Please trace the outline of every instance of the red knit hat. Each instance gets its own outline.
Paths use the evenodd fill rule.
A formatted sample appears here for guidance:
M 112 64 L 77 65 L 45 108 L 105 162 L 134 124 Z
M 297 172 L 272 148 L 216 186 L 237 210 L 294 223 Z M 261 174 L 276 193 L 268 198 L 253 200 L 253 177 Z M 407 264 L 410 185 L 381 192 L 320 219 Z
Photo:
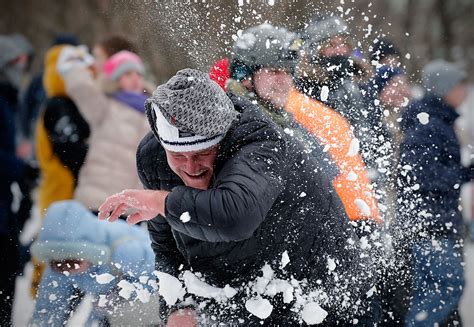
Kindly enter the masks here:
M 215 62 L 212 66 L 210 70 L 209 75 L 210 79 L 214 81 L 225 91 L 226 91 L 226 83 L 229 78 L 230 78 L 229 67 L 229 62 L 228 58 L 224 58 Z

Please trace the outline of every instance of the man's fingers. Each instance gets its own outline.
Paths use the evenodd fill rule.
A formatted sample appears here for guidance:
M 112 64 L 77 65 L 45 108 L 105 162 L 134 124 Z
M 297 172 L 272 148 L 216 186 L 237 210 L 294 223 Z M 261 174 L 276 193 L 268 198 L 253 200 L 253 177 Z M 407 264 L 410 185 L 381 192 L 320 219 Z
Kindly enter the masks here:
M 127 221 L 128 224 L 135 224 L 140 222 L 144 220 L 146 220 L 140 212 L 136 212 L 128 216 Z
M 119 218 L 128 208 L 128 205 L 124 203 L 122 203 L 114 209 L 112 213 L 109 217 L 108 220 L 109 222 L 113 222 Z

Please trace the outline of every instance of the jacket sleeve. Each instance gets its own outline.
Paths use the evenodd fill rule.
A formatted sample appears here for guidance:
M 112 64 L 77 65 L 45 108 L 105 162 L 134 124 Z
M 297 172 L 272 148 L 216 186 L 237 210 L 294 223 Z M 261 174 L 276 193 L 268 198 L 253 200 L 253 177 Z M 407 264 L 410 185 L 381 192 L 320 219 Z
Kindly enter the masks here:
M 454 184 L 461 184 L 468 180 L 468 173 L 467 169 L 461 166 L 455 168 L 449 161 L 444 159 L 444 146 L 439 135 L 443 133 L 435 128 L 425 126 L 421 126 L 408 131 L 400 148 L 401 163 L 402 167 L 407 165 L 410 166 L 409 174 L 412 179 L 411 184 L 418 184 L 421 192 L 440 192 L 444 193 L 453 190 Z
M 73 278 L 52 271 L 50 267 L 47 267 L 43 274 L 43 276 L 39 288 L 38 297 L 35 306 L 31 323 L 32 326 L 62 326 L 69 318 L 69 314 L 72 307 L 71 300 L 75 294 L 73 284 Z
M 226 162 L 217 177 L 215 187 L 205 191 L 183 186 L 175 187 L 166 200 L 166 219 L 172 228 L 184 234 L 197 239 L 212 242 L 240 241 L 250 237 L 263 221 L 274 202 L 284 187 L 285 169 L 284 161 L 285 149 L 278 141 L 266 141 L 254 143 L 245 146 L 230 159 Z M 191 218 L 188 222 L 181 221 L 180 216 L 187 211 Z
M 101 124 L 110 108 L 109 100 L 101 90 L 97 82 L 93 79 L 90 71 L 85 68 L 80 67 L 76 67 L 72 69 L 63 77 L 68 95 L 73 99 L 82 114 L 91 127 L 91 129 Z
M 52 144 L 53 151 L 64 164 L 77 176 L 80 168 L 84 162 L 88 147 L 85 140 L 89 135 L 89 130 L 84 121 L 82 123 L 78 121 L 77 117 L 73 115 L 70 108 L 65 107 L 64 103 L 50 100 L 47 105 L 44 114 L 43 120 L 45 128 L 48 134 L 48 137 Z

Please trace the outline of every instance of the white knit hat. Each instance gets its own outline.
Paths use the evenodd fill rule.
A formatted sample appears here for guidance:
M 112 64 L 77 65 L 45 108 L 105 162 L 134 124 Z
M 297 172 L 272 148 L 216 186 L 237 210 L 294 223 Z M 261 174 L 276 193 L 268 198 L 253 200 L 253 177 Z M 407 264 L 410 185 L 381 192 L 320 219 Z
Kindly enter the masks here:
M 236 111 L 232 102 L 222 89 L 204 73 L 194 69 L 185 69 L 180 71 L 166 83 L 158 87 L 153 94 L 145 103 L 146 112 L 151 127 L 155 135 L 167 151 L 179 152 L 200 151 L 216 145 L 222 140 L 232 124 L 239 118 L 239 112 Z
M 155 123 L 156 129 L 158 133 L 161 144 L 167 150 L 175 152 L 186 152 L 203 150 L 211 147 L 219 143 L 223 138 L 223 134 L 208 137 L 197 135 L 191 132 L 183 132 L 168 122 L 163 115 L 156 104 L 152 103 L 153 110 L 156 116 Z

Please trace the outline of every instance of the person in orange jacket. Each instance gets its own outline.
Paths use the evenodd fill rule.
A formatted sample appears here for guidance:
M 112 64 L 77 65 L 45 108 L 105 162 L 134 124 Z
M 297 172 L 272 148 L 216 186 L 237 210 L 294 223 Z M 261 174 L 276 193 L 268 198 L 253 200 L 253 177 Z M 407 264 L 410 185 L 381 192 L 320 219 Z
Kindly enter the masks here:
M 366 168 L 359 152 L 359 140 L 354 137 L 351 126 L 343 116 L 321 102 L 303 95 L 293 86 L 292 73 L 296 63 L 298 49 L 293 42 L 297 35 L 283 28 L 273 27 L 269 23 L 247 29 L 234 45 L 230 68 L 232 80 L 228 84 L 229 91 L 235 94 L 248 97 L 259 103 L 262 110 L 287 132 L 293 135 L 302 143 L 313 150 L 317 147 L 321 147 L 323 151 L 317 151 L 313 154 L 320 157 L 319 163 L 325 166 L 325 171 L 333 177 L 333 185 L 342 201 L 349 218 L 353 222 L 364 220 L 380 223 L 382 221 L 377 202 L 366 173 Z

